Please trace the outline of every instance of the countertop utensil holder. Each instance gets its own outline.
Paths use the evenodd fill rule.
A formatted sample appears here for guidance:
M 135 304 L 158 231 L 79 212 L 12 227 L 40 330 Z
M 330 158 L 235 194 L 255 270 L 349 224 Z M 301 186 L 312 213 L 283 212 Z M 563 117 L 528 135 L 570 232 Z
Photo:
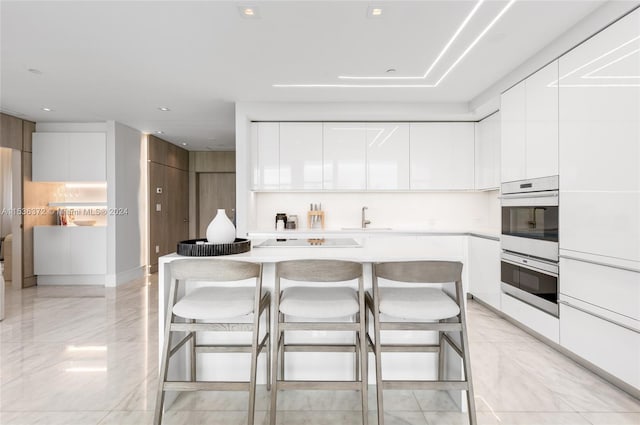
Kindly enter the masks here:
M 324 230 L 325 226 L 325 215 L 324 211 L 317 211 L 313 210 L 315 211 L 308 211 L 307 216 L 307 221 L 308 229 L 313 229 L 313 224 L 319 221 L 322 229 Z

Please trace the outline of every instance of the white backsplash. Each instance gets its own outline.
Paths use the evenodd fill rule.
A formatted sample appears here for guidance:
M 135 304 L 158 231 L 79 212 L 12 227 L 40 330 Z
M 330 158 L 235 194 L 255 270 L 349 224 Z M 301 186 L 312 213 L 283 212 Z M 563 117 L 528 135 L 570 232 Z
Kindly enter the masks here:
M 396 229 L 461 230 L 489 230 L 499 232 L 500 214 L 498 191 L 486 192 L 441 192 L 397 193 L 376 192 L 372 193 L 281 193 L 264 192 L 254 193 L 254 207 L 255 215 L 249 227 L 249 231 L 265 231 L 275 229 L 275 213 L 297 214 L 301 229 L 307 229 L 307 212 L 311 203 L 322 205 L 325 215 L 327 229 L 336 229 L 361 226 L 361 207 L 367 206 L 366 216 L 371 223 L 368 227 L 388 227 Z

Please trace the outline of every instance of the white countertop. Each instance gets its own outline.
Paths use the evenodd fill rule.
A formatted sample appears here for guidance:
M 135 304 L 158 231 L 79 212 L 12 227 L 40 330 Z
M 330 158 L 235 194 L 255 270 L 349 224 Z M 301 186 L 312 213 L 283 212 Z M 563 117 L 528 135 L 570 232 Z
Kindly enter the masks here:
M 248 232 L 248 238 L 254 240 L 276 238 L 369 238 L 400 236 L 473 236 L 496 240 L 500 240 L 500 231 L 495 229 L 486 229 L 481 228 L 472 230 L 466 229 L 400 229 L 366 228 L 368 229 L 328 229 L 324 230 L 318 229 L 307 229 L 276 231 L 274 230 L 252 231 Z

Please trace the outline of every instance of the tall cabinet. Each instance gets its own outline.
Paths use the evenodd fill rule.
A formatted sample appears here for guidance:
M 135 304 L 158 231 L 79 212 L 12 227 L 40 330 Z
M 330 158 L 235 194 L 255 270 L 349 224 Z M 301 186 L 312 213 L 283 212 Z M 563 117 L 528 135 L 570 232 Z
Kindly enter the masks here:
M 640 10 L 636 10 L 560 58 L 560 106 L 559 110 L 560 134 L 559 167 L 561 172 L 560 185 L 560 266 L 562 278 L 560 285 L 560 341 L 562 345 L 618 378 L 640 390 L 640 274 L 640 88 L 637 77 L 640 73 Z

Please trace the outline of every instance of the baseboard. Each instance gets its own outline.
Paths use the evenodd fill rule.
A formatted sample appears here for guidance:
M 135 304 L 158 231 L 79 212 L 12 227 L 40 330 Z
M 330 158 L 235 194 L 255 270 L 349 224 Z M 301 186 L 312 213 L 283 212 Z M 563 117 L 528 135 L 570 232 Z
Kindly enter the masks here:
M 124 283 L 126 283 L 136 279 L 142 278 L 145 274 L 145 266 L 141 266 L 126 271 L 120 272 L 114 275 L 107 275 L 105 281 L 105 287 L 115 287 Z
M 38 286 L 49 286 L 72 285 L 70 286 L 79 285 L 105 286 L 106 279 L 106 275 L 39 275 L 37 278 L 37 282 Z
M 597 375 L 603 379 L 631 396 L 640 400 L 640 390 L 623 381 L 615 376 L 602 369 L 596 365 L 586 360 L 567 349 L 526 326 L 481 300 L 472 296 L 474 301 L 516 326 L 547 345 L 560 353 L 574 361 L 589 371 Z

